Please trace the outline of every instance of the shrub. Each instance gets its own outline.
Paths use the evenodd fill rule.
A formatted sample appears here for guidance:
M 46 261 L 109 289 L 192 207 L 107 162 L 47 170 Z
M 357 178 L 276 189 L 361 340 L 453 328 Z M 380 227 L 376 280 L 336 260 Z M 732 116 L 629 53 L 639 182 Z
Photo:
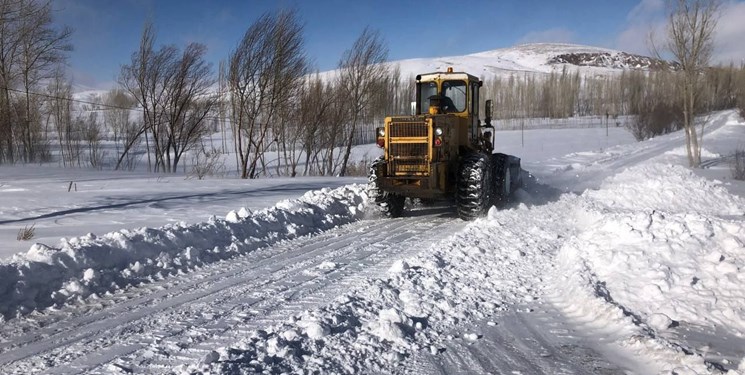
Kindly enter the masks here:
M 20 229 L 17 236 L 17 240 L 20 241 L 26 241 L 30 240 L 34 237 L 35 231 L 35 224 L 32 224 L 30 227 L 26 226 L 25 227 Z
M 357 162 L 349 162 L 347 166 L 346 172 L 346 176 L 355 177 L 366 177 L 369 171 L 372 161 L 366 157 L 362 160 Z
M 195 177 L 200 180 L 207 176 L 220 176 L 224 174 L 225 170 L 225 166 L 222 153 L 215 149 L 210 150 L 200 149 L 192 159 L 192 167 L 187 177 L 191 178 Z
M 635 119 L 631 121 L 627 127 L 637 141 L 649 139 L 659 135 L 666 134 L 681 129 L 683 123 L 682 118 L 682 111 L 676 106 L 665 103 L 652 103 L 643 105 Z

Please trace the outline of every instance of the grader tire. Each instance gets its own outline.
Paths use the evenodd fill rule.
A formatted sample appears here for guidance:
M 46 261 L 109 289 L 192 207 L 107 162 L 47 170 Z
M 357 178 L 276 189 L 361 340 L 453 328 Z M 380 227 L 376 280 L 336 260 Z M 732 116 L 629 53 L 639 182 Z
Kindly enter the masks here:
M 479 153 L 472 153 L 465 156 L 462 161 L 458 173 L 456 201 L 458 215 L 462 220 L 471 221 L 481 216 L 485 215 L 491 205 L 493 197 L 494 183 L 493 172 L 490 159 L 487 155 Z
M 405 197 L 400 195 L 388 192 L 381 189 L 378 184 L 378 179 L 381 168 L 385 165 L 384 157 L 378 157 L 371 165 L 368 175 L 368 193 L 370 198 L 377 207 L 383 216 L 393 218 L 399 217 L 404 213 Z

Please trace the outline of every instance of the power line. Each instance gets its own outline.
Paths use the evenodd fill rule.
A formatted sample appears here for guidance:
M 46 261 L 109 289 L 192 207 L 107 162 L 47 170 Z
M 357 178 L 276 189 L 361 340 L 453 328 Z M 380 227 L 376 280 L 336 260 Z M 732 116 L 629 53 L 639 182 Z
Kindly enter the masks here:
M 23 94 L 27 94 L 42 97 L 48 98 L 49 99 L 62 100 L 79 103 L 105 107 L 112 109 L 132 110 L 132 108 L 123 107 L 110 104 L 82 100 L 69 97 L 64 97 L 30 91 L 28 92 L 20 90 L 6 87 L 0 87 L 0 89 Z

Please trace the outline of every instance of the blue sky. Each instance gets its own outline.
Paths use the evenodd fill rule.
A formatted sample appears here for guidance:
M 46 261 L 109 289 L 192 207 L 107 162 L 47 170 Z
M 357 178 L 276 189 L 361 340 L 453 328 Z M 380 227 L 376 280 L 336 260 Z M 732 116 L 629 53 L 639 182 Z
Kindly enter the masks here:
M 75 48 L 70 57 L 70 69 L 74 82 L 82 86 L 96 88 L 110 88 L 116 79 L 121 65 L 129 62 L 131 54 L 137 47 L 145 20 L 153 19 L 157 33 L 156 45 L 173 44 L 182 47 L 191 42 L 205 43 L 208 48 L 208 59 L 216 65 L 221 59 L 225 59 L 254 20 L 264 13 L 284 8 L 296 8 L 304 22 L 306 49 L 316 69 L 322 70 L 335 69 L 340 57 L 366 26 L 379 30 L 388 46 L 390 60 L 467 54 L 507 47 L 526 42 L 566 42 L 619 49 L 639 53 L 647 53 L 646 35 L 651 26 L 662 21 L 663 0 L 449 0 L 416 1 L 412 0 L 279 0 L 275 1 L 251 0 L 53 0 L 55 23 L 74 28 L 72 42 Z M 745 34 L 745 29 L 734 27 L 734 38 L 738 43 Z M 745 1 L 726 3 L 745 12 Z

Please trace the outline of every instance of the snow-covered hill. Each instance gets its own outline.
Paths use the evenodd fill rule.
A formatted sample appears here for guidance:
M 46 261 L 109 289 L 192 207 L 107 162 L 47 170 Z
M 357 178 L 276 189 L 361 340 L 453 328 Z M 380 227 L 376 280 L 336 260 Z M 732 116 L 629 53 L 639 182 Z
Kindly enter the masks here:
M 497 76 L 504 77 L 514 74 L 544 74 L 554 72 L 560 72 L 565 68 L 578 71 L 583 75 L 606 75 L 619 73 L 625 69 L 639 69 L 643 70 L 658 69 L 668 64 L 649 57 L 630 54 L 621 51 L 603 48 L 571 44 L 551 43 L 534 43 L 459 56 L 409 59 L 388 62 L 389 66 L 397 66 L 404 77 L 412 77 L 418 74 L 445 70 L 450 66 L 456 71 L 461 71 L 485 78 L 489 78 Z M 323 72 L 322 76 L 334 74 L 331 72 Z

